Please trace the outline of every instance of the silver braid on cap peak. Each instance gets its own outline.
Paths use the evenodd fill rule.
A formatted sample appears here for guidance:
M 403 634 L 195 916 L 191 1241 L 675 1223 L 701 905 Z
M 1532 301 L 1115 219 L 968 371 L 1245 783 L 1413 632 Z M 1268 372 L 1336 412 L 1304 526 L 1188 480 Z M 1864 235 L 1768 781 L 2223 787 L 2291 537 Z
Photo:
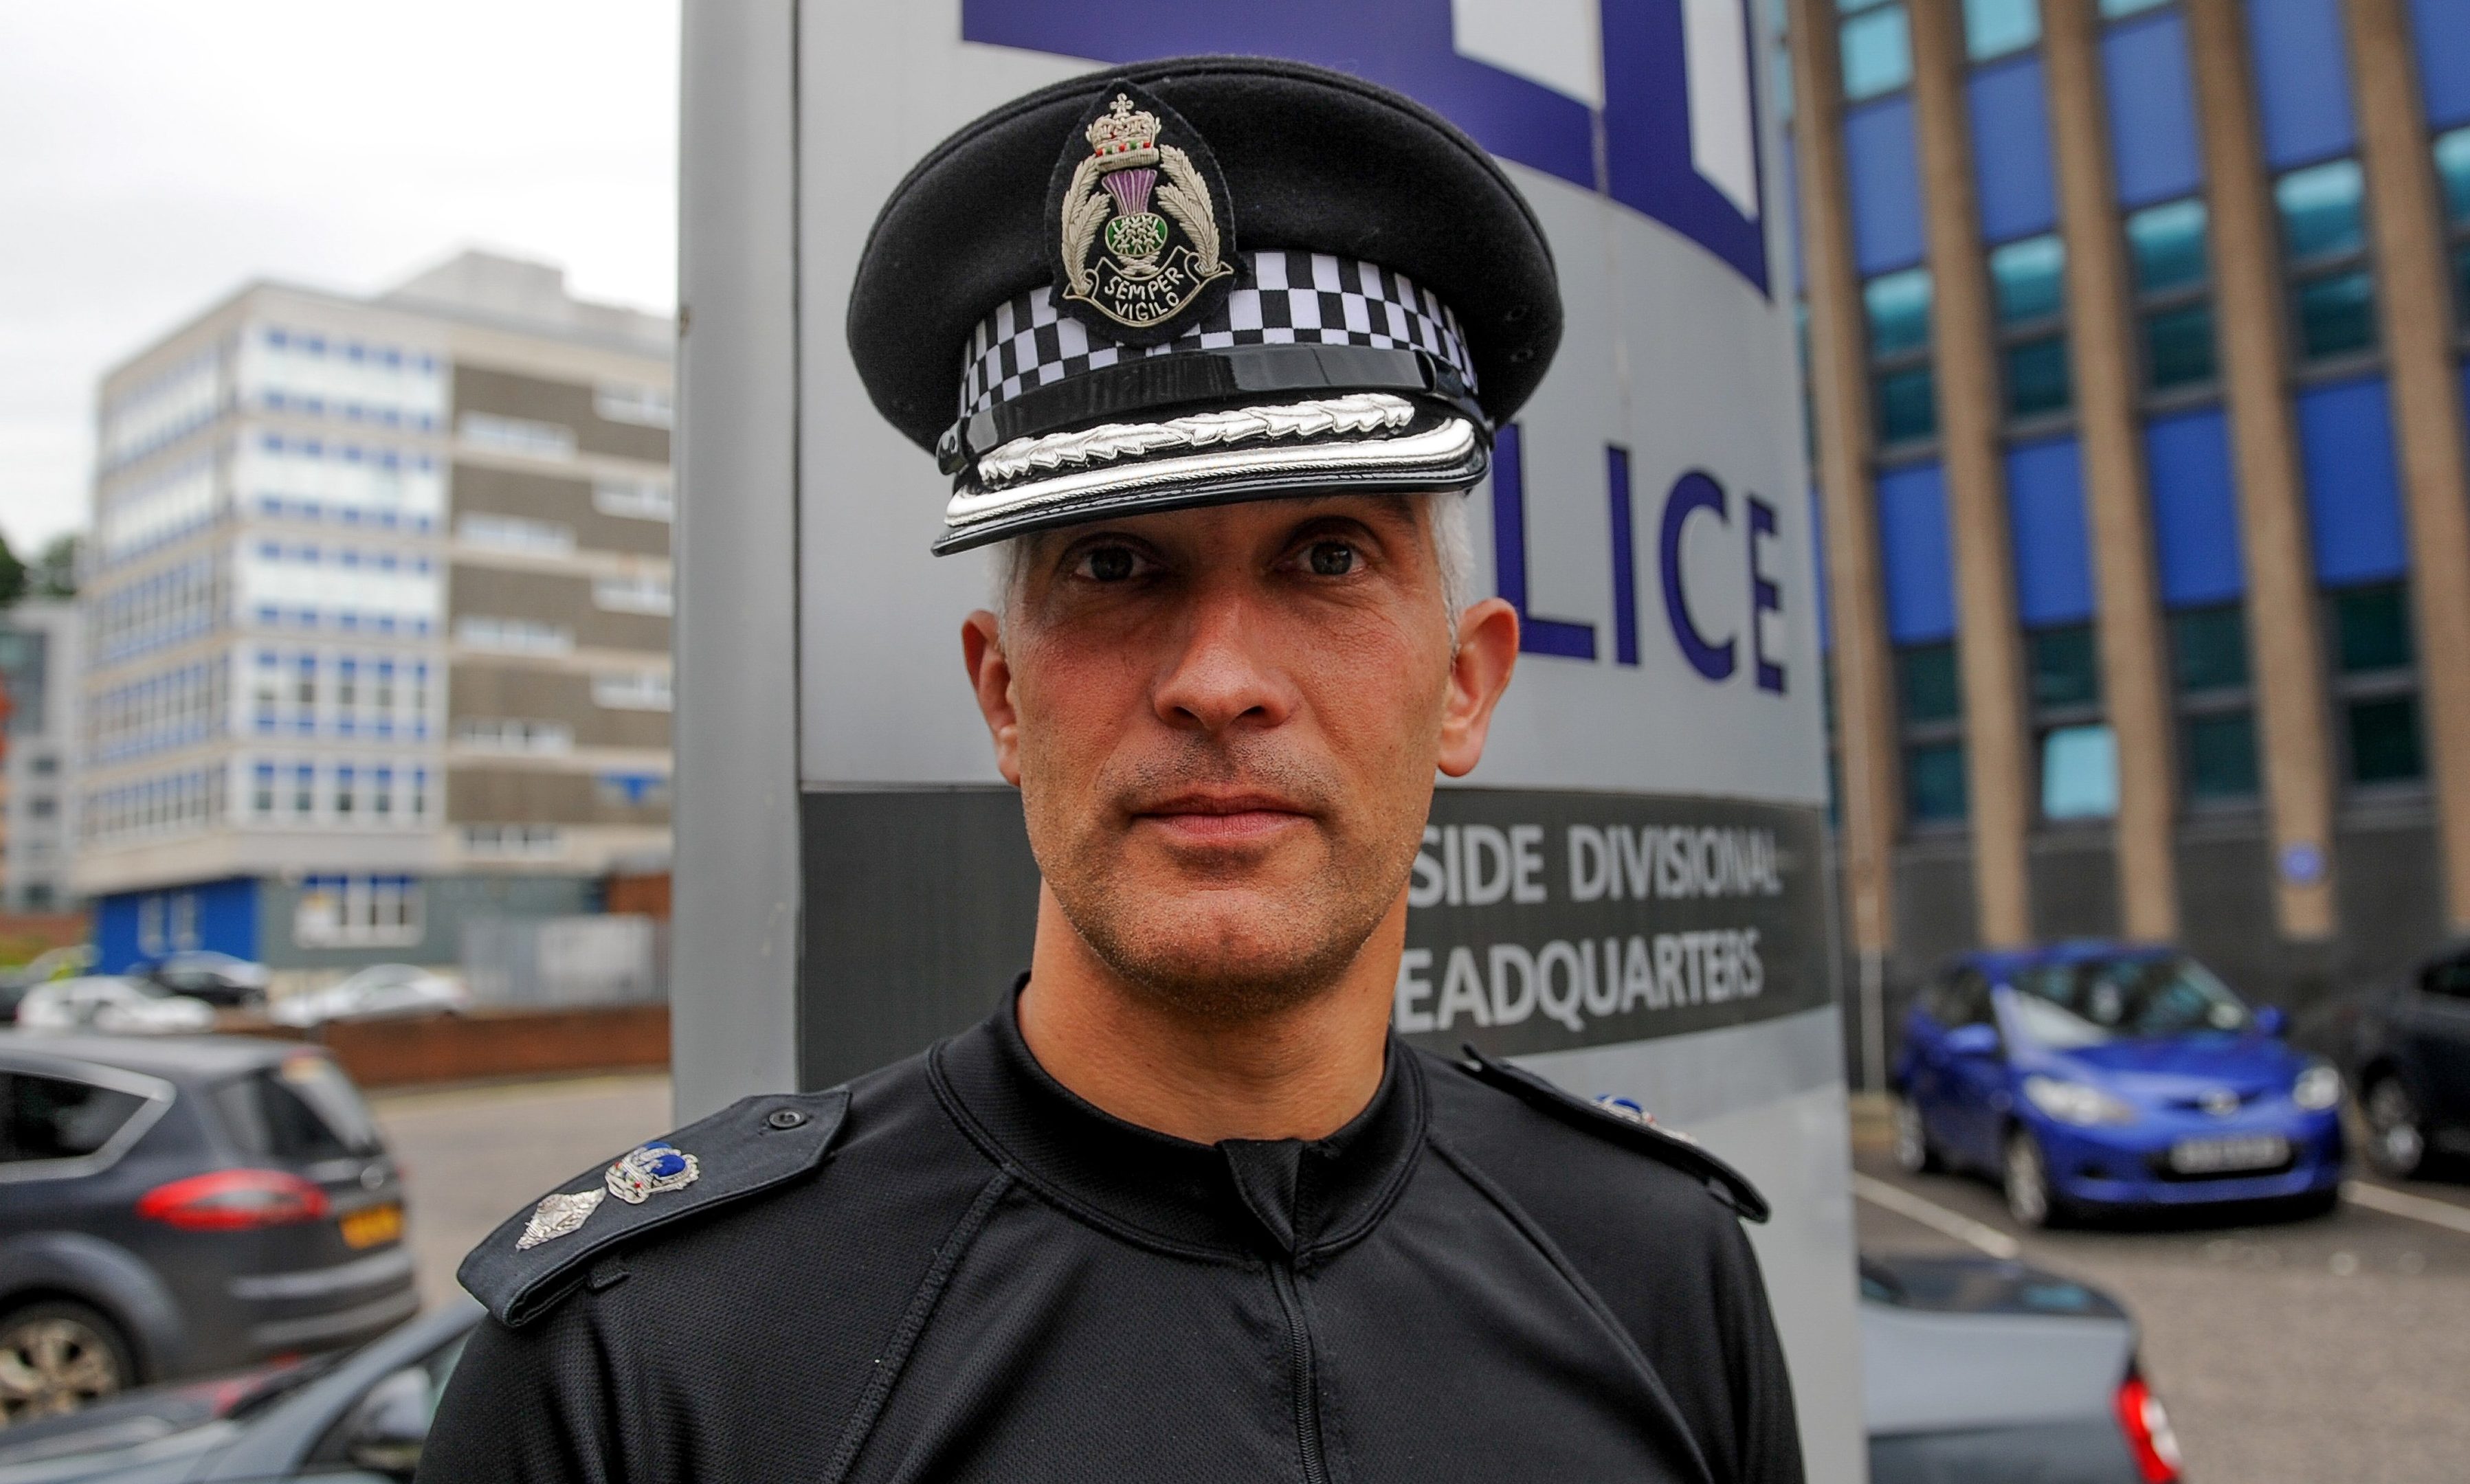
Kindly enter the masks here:
M 1387 432 L 1405 428 L 1416 417 L 1413 404 L 1389 393 L 1364 392 L 1285 405 L 1250 406 L 1203 412 L 1150 423 L 1112 423 L 1076 431 L 1012 440 L 984 456 L 976 467 L 981 487 L 991 489 L 1034 473 L 1049 473 L 1129 456 L 1139 457 L 1167 450 L 1229 444 L 1255 438 L 1311 438 Z
M 966 418 L 1048 383 L 1140 358 L 1264 344 L 1322 344 L 1418 350 L 1456 369 L 1472 390 L 1478 382 L 1456 314 L 1432 292 L 1402 274 L 1370 263 L 1306 251 L 1271 250 L 1237 254 L 1237 282 L 1223 300 L 1176 338 L 1149 348 L 1122 344 L 1058 311 L 1051 288 L 1042 286 L 1005 302 L 980 323 L 965 347 L 959 411 Z

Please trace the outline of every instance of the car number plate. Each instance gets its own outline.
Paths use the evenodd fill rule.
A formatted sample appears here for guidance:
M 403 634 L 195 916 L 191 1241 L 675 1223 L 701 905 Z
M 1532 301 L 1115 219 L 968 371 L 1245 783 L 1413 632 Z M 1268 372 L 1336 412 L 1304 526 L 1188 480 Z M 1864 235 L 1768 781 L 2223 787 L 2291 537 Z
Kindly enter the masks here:
M 2268 1169 L 2282 1165 L 2289 1157 L 2289 1142 L 2279 1135 L 2251 1135 L 2184 1140 L 2174 1145 L 2168 1157 L 2172 1169 L 2179 1173 L 2203 1174 Z
M 389 1202 L 351 1213 L 340 1218 L 340 1233 L 346 1244 L 356 1250 L 398 1240 L 404 1231 L 404 1213 L 400 1203 Z

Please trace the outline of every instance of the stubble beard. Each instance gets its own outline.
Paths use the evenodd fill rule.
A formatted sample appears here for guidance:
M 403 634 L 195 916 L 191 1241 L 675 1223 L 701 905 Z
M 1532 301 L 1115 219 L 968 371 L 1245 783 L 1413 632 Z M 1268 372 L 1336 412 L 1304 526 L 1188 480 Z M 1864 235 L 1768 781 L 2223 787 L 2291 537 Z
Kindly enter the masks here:
M 1024 797 L 1032 846 L 1042 874 L 1070 924 L 1102 963 L 1137 993 L 1177 1016 L 1223 1024 L 1251 1021 L 1288 1011 L 1328 993 L 1353 965 L 1404 890 L 1420 839 L 1422 814 L 1404 825 L 1347 817 L 1331 782 L 1270 754 L 1233 759 L 1215 744 L 1199 743 L 1191 755 L 1132 770 L 1122 784 L 1100 789 L 1094 817 L 1050 819 L 1031 792 Z M 1264 888 L 1241 868 L 1226 873 L 1223 887 L 1254 891 L 1242 921 L 1225 921 L 1225 906 L 1205 903 L 1214 884 L 1176 869 L 1156 880 L 1143 880 L 1130 864 L 1127 825 L 1111 800 L 1162 797 L 1177 787 L 1203 782 L 1268 785 L 1314 809 L 1324 863 L 1301 878 Z

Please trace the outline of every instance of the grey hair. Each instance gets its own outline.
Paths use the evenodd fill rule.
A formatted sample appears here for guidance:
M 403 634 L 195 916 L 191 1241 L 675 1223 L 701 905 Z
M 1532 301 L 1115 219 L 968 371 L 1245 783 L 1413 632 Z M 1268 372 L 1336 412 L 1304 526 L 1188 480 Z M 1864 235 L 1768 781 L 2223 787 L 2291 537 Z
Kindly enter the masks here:
M 1428 509 L 1434 554 L 1440 573 L 1447 614 L 1453 624 L 1475 601 L 1475 557 L 1468 498 L 1461 492 L 1442 491 L 1422 496 Z M 1000 619 L 1009 617 L 1026 581 L 1036 535 L 1014 537 L 990 548 L 990 607 Z

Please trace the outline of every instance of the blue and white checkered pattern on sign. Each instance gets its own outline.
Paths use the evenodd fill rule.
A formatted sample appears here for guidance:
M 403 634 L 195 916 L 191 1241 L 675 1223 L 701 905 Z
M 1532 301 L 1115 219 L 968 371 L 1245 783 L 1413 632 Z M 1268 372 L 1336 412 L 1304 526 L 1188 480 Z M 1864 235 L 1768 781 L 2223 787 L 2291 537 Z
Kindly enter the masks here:
M 1257 344 L 1340 344 L 1421 350 L 1458 369 L 1472 389 L 1477 380 L 1455 316 L 1434 295 L 1400 274 L 1368 263 L 1305 251 L 1246 252 L 1235 285 L 1217 307 L 1177 338 L 1149 348 L 1121 344 L 1058 311 L 1050 289 L 1043 286 L 1006 302 L 978 326 L 967 349 L 959 406 L 965 417 L 1018 396 L 1020 392 L 1137 357 Z

